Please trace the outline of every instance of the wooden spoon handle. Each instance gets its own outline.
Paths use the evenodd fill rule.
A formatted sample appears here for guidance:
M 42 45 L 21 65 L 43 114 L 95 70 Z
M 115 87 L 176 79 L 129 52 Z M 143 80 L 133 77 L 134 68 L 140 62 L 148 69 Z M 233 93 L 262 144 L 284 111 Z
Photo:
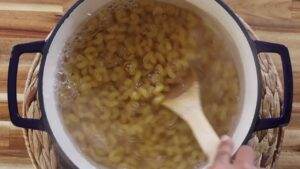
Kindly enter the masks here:
M 190 100 L 181 99 L 180 102 L 176 102 L 180 100 L 178 100 L 170 102 L 165 102 L 164 105 L 177 113 L 181 118 L 187 122 L 193 132 L 194 135 L 200 146 L 205 154 L 207 155 L 209 164 L 214 160 L 216 153 L 216 151 L 220 142 L 220 140 L 218 136 L 206 117 L 203 112 L 200 104 L 198 100 L 196 99 L 188 99 Z
M 219 138 L 203 112 L 199 95 L 200 95 L 200 88 L 198 83 L 194 82 L 191 86 L 186 92 L 181 94 L 181 95 L 174 99 L 166 100 L 163 105 L 174 111 L 183 119 L 188 123 L 192 130 L 199 144 L 204 152 L 208 157 L 210 163 L 214 160 L 217 148 L 220 142 Z
M 196 115 L 192 116 L 185 116 L 184 118 L 189 124 L 193 132 L 193 133 L 201 147 L 203 151 L 207 156 L 208 158 L 208 162 L 210 163 L 214 160 L 216 153 L 218 147 L 220 143 L 220 140 L 218 136 L 213 128 L 203 113 L 199 113 L 199 111 L 194 111 L 196 112 L 190 112 L 192 115 L 192 113 L 196 113 Z

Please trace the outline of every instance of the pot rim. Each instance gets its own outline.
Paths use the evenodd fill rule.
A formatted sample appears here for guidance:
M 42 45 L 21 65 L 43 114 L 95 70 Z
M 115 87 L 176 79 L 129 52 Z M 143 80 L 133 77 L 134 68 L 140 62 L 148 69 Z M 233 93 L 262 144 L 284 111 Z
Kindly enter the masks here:
M 214 0 L 231 16 L 241 29 L 248 42 L 251 49 L 255 64 L 257 76 L 258 87 L 257 92 L 257 98 L 255 111 L 253 119 L 251 125 L 247 134 L 242 144 L 246 144 L 247 140 L 251 137 L 251 134 L 255 131 L 256 125 L 259 119 L 259 112 L 261 104 L 260 103 L 262 98 L 261 87 L 262 82 L 261 81 L 262 76 L 260 72 L 260 67 L 259 60 L 257 54 L 258 54 L 256 46 L 254 42 L 246 28 L 240 19 L 226 3 L 221 0 Z M 50 34 L 50 36 L 46 39 L 44 48 L 42 53 L 43 57 L 42 57 L 38 75 L 39 79 L 38 84 L 38 98 L 42 115 L 42 119 L 45 123 L 45 130 L 51 134 L 57 143 L 57 139 L 52 130 L 50 126 L 46 111 L 44 106 L 43 87 L 43 83 L 44 69 L 49 49 L 57 33 L 63 24 L 69 17 L 72 13 L 79 5 L 86 0 L 78 0 L 66 13 L 59 21 L 53 30 Z M 67 155 L 66 157 L 71 165 L 76 166 Z M 58 144 L 61 150 L 61 145 Z M 65 152 L 62 152 L 65 156 Z

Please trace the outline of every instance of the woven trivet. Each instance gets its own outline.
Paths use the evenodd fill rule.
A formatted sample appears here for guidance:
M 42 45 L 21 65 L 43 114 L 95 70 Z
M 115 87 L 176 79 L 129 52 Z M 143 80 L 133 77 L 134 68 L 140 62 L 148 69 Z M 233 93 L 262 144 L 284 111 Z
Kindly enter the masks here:
M 38 169 L 69 169 L 64 161 L 62 156 L 59 152 L 58 147 L 54 141 L 49 136 L 46 132 L 28 130 L 24 130 L 24 136 L 28 152 L 34 165 Z M 271 59 L 267 54 L 261 54 L 259 57 L 261 67 L 263 87 L 262 100 L 260 114 L 262 118 L 277 117 L 280 115 L 282 92 L 282 88 L 276 68 Z M 276 168 L 276 164 L 279 155 L 284 134 L 284 130 L 281 128 L 274 129 L 253 133 L 252 138 L 248 141 L 248 145 L 252 146 L 255 149 L 257 158 L 257 166 L 268 169 L 272 168 Z M 30 118 L 39 118 L 40 114 L 39 103 L 37 99 L 37 90 L 38 74 L 41 57 L 41 55 L 37 55 L 30 70 L 26 84 L 25 91 L 25 100 L 23 106 L 23 115 Z M 245 24 L 251 34 L 253 39 L 258 39 L 248 25 Z

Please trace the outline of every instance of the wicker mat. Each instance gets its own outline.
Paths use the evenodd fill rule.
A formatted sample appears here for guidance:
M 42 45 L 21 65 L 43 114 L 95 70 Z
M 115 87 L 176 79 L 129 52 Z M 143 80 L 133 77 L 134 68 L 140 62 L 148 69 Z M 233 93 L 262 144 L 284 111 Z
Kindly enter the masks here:
M 49 137 L 47 133 L 38 131 L 28 130 L 24 130 L 24 136 L 29 155 L 34 165 L 38 169 L 69 169 L 64 161 L 62 155 L 58 154 L 59 150 L 55 142 Z M 277 71 L 270 57 L 263 53 L 260 57 L 260 62 L 262 75 L 263 87 L 264 89 L 262 94 L 263 98 L 261 105 L 261 116 L 266 118 L 271 117 L 277 117 L 280 113 L 282 93 L 282 88 Z M 256 150 L 257 160 L 257 165 L 262 168 L 276 168 L 276 163 L 279 155 L 283 137 L 285 131 L 281 128 L 258 132 L 253 134 L 252 138 L 248 141 L 248 145 L 252 146 Z M 41 56 L 37 55 L 34 61 L 31 69 L 28 75 L 28 79 L 26 83 L 25 94 L 25 100 L 23 106 L 23 115 L 30 118 L 36 118 L 40 117 L 39 104 L 37 98 L 37 91 L 38 73 Z M 257 38 L 252 32 L 253 38 Z M 248 27 L 249 32 L 253 31 Z

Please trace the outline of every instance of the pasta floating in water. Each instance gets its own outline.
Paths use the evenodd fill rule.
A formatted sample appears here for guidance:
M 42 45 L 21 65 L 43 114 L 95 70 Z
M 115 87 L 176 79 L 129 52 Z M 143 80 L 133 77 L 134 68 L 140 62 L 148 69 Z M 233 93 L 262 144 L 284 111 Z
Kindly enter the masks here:
M 89 19 L 78 31 L 78 35 L 67 44 L 58 75 L 57 96 L 59 100 L 59 106 L 66 128 L 84 155 L 97 165 L 103 165 L 113 169 L 193 169 L 198 167 L 205 158 L 188 125 L 174 113 L 160 105 L 164 101 L 166 93 L 171 90 L 174 86 L 183 84 L 185 77 L 189 76 L 189 59 L 196 58 L 201 86 L 201 90 L 205 91 L 202 97 L 203 107 L 209 119 L 219 134 L 227 133 L 230 128 L 232 114 L 237 111 L 239 88 L 238 75 L 233 62 L 221 41 L 217 40 L 213 32 L 200 17 L 189 11 L 169 4 L 148 0 L 131 1 L 130 5 L 122 1 L 118 1 L 100 10 Z

